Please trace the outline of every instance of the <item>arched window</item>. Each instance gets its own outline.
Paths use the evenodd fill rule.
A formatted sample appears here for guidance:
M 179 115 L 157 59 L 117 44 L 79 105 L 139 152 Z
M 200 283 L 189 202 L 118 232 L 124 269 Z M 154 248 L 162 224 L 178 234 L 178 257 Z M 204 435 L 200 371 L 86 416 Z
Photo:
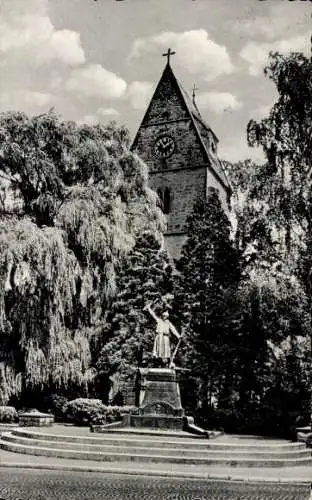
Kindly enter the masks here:
M 171 206 L 171 195 L 170 190 L 167 186 L 164 191 L 163 202 L 163 211 L 165 214 L 169 214 Z

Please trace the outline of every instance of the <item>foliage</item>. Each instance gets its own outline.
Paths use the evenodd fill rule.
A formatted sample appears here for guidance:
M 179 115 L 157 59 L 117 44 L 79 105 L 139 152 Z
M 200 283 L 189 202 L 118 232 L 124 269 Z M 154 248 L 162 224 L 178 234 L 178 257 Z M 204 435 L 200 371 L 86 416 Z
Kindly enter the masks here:
M 267 404 L 261 406 L 251 404 L 248 412 L 235 408 L 220 408 L 207 407 L 195 410 L 195 418 L 199 425 L 205 428 L 221 430 L 227 433 L 234 434 L 251 434 L 259 436 L 278 436 L 287 439 L 294 439 L 295 435 L 295 428 L 297 425 L 299 414 L 284 407 L 277 407 L 277 405 Z
M 245 231 L 245 240 L 242 244 L 237 237 L 232 240 L 229 222 L 223 212 L 216 194 L 212 192 L 207 201 L 202 200 L 198 202 L 188 223 L 188 239 L 183 249 L 181 258 L 177 265 L 180 272 L 175 293 L 174 309 L 177 313 L 177 320 L 182 317 L 182 327 L 185 331 L 184 346 L 180 361 L 185 360 L 187 367 L 192 369 L 193 378 L 197 376 L 198 406 L 195 415 L 204 426 L 211 425 L 224 428 L 228 432 L 248 432 L 286 435 L 299 417 L 306 418 L 310 388 L 309 366 L 310 338 L 310 321 L 309 298 L 303 288 L 291 253 L 282 253 L 281 248 L 269 243 L 269 234 L 262 233 L 257 225 L 257 213 L 254 209 L 254 224 L 250 233 L 247 225 L 250 221 L 244 211 L 246 199 L 241 199 L 242 227 Z M 236 177 L 247 175 L 244 162 L 241 175 L 237 165 Z M 250 178 L 241 191 L 252 189 Z M 233 245 L 238 243 L 239 251 Z
M 302 55 L 296 53 L 286 57 L 279 54 L 271 55 L 270 65 L 266 69 L 266 74 L 274 83 L 279 95 L 278 100 L 273 106 L 268 117 L 258 123 L 253 120 L 249 122 L 247 132 L 250 146 L 257 145 L 262 147 L 267 161 L 258 170 L 254 187 L 253 194 L 265 200 L 269 207 L 270 220 L 279 228 L 285 230 L 285 242 L 288 247 L 291 241 L 296 235 L 296 231 L 311 232 L 311 174 L 312 162 L 311 158 L 312 110 L 312 90 L 311 61 Z
M 266 199 L 262 197 L 257 197 L 255 193 L 258 179 L 258 173 L 262 166 L 255 164 L 252 160 L 248 159 L 237 163 L 223 162 L 228 176 L 231 182 L 233 189 L 233 193 L 231 201 L 231 206 L 232 210 L 230 216 L 235 244 L 242 252 L 246 252 L 248 258 L 252 252 L 252 259 L 255 254 L 271 251 L 273 257 L 278 245 L 280 235 L 272 230 L 274 226 L 269 216 L 269 207 Z
M 239 367 L 237 383 L 238 399 L 236 406 L 245 416 L 256 411 L 262 412 L 261 408 L 269 408 L 273 412 L 284 412 L 285 416 L 290 411 L 300 414 L 306 412 L 303 402 L 308 398 L 309 388 L 309 354 L 310 346 L 309 335 L 310 329 L 308 299 L 295 275 L 290 273 L 285 262 L 278 265 L 271 267 L 262 262 L 252 264 L 252 269 L 247 268 L 245 278 L 240 285 L 239 292 L 242 315 L 239 331 Z
M 122 419 L 123 415 L 130 414 L 137 414 L 138 410 L 137 406 L 132 406 L 128 405 L 120 406 L 115 405 L 113 406 L 106 406 L 105 413 L 103 416 L 96 416 L 92 418 L 91 423 L 100 425 L 103 424 L 107 424 L 123 420 Z
M 235 339 L 233 335 L 236 313 L 236 290 L 240 276 L 240 256 L 238 251 L 234 248 L 230 239 L 230 223 L 221 206 L 217 193 L 213 189 L 206 200 L 199 200 L 195 205 L 192 213 L 188 220 L 187 233 L 187 241 L 183 247 L 181 257 L 177 264 L 179 274 L 175 293 L 174 310 L 176 311 L 177 321 L 181 318 L 181 327 L 184 332 L 184 347 L 181 359 L 185 360 L 186 366 L 190 368 L 199 376 L 201 383 L 200 396 L 201 404 L 205 404 L 215 398 L 220 399 L 228 397 L 224 391 L 230 389 L 231 381 L 233 374 L 235 351 Z
M 63 408 L 63 413 L 65 422 L 72 423 L 76 425 L 89 425 L 93 419 L 97 419 L 105 415 L 105 411 L 106 407 L 103 405 L 102 401 L 98 399 L 93 399 L 79 398 L 65 404 Z
M 101 400 L 95 399 L 78 398 L 67 403 L 63 408 L 63 413 L 65 421 L 77 425 L 104 424 L 122 420 L 122 414 L 131 413 L 135 411 L 135 407 L 125 406 L 107 406 L 103 404 Z
M 45 412 L 51 412 L 54 416 L 56 421 L 63 422 L 64 418 L 64 414 L 63 412 L 66 405 L 69 401 L 67 397 L 61 394 L 51 394 L 43 399 L 43 403 L 41 407 L 41 405 L 37 405 L 38 409 L 39 409 Z
M 18 421 L 18 416 L 17 412 L 15 408 L 10 406 L 0 406 L 0 423 L 14 423 Z
M 275 265 L 281 260 L 285 290 L 277 310 L 281 320 L 286 322 L 288 333 L 284 332 L 284 339 L 291 347 L 291 353 L 284 352 L 283 362 L 279 359 L 275 366 L 279 374 L 275 380 L 281 391 L 287 391 L 289 404 L 294 405 L 307 415 L 306 401 L 310 392 L 310 370 L 308 358 L 311 351 L 311 291 L 311 254 L 312 247 L 311 232 L 312 226 L 311 195 L 311 174 L 312 92 L 311 61 L 301 54 L 294 53 L 287 57 L 279 54 L 272 54 L 266 74 L 274 83 L 278 92 L 278 98 L 267 117 L 258 123 L 251 119 L 247 132 L 250 145 L 260 145 L 263 149 L 266 159 L 265 165 L 258 167 L 250 193 L 250 198 L 259 200 L 266 205 L 266 225 L 271 235 L 275 233 Z M 285 317 L 285 308 L 289 308 L 290 318 Z M 288 283 L 291 275 L 293 283 Z M 276 392 L 272 401 L 278 397 Z
M 311 258 L 310 178 L 311 164 L 310 146 L 311 140 L 311 63 L 300 53 L 286 57 L 274 53 L 265 74 L 275 83 L 279 95 L 267 118 L 258 123 L 252 120 L 249 124 L 247 132 L 250 146 L 262 146 L 266 159 L 264 165 L 256 165 L 249 160 L 232 165 L 228 163 L 227 170 L 235 191 L 234 202 L 235 242 L 243 252 L 244 262 L 244 278 L 241 282 L 239 291 L 242 315 L 239 325 L 239 334 L 242 347 L 239 354 L 240 377 L 236 407 L 247 420 L 252 415 L 261 414 L 264 422 L 267 414 L 282 415 L 285 422 L 289 422 L 288 413 L 307 418 L 310 392 L 311 312 L 311 282 L 310 278 Z
M 147 228 L 159 239 L 163 222 L 156 204 L 156 195 L 148 187 L 147 167 L 129 150 L 129 139 L 127 131 L 114 125 L 89 127 L 63 121 L 53 112 L 32 118 L 20 113 L 0 114 L 0 149 L 1 171 L 11 182 L 11 188 L 18 202 L 18 211 L 6 209 L 0 220 L 0 323 L 1 344 L 0 373 L 0 400 L 5 403 L 15 396 L 28 390 L 58 391 L 65 388 L 85 395 L 92 388 L 97 354 L 95 346 L 110 303 L 116 291 L 116 277 L 119 269 L 139 234 Z
M 134 246 L 120 271 L 117 281 L 118 291 L 107 316 L 106 324 L 102 334 L 102 347 L 97 366 L 100 376 L 105 377 L 122 372 L 126 380 L 137 367 L 141 351 L 151 353 L 156 326 L 144 309 L 147 303 L 153 303 L 157 312 L 169 306 L 172 296 L 172 270 L 167 255 L 162 249 L 159 243 L 152 234 L 146 232 L 138 237 Z

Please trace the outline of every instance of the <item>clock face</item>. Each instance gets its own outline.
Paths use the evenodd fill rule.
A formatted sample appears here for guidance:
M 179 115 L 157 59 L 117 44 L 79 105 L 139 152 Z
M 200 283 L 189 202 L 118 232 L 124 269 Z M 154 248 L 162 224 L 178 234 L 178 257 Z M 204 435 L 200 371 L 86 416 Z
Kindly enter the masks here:
M 154 147 L 154 151 L 156 156 L 160 158 L 169 158 L 173 153 L 175 149 L 175 143 L 172 137 L 164 135 L 156 139 Z

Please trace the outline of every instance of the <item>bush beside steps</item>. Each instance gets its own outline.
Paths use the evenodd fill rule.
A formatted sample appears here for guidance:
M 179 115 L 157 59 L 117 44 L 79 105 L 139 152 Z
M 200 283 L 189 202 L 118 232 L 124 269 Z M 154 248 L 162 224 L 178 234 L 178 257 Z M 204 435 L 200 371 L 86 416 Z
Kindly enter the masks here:
M 13 424 L 18 422 L 18 414 L 15 408 L 11 406 L 0 406 L 0 424 Z
M 97 399 L 91 399 L 79 398 L 65 404 L 63 411 L 64 422 L 73 424 L 79 426 L 83 426 L 100 425 L 111 424 L 122 421 L 122 415 L 136 412 L 137 408 L 134 406 L 108 406 L 103 404 L 101 400 Z

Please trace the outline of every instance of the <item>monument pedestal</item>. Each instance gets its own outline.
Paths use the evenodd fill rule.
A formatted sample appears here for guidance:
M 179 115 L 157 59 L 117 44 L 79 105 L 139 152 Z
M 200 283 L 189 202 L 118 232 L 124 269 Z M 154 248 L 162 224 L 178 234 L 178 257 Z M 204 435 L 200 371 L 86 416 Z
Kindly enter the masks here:
M 156 429 L 183 430 L 184 412 L 181 403 L 180 391 L 175 369 L 166 368 L 139 368 L 138 373 L 138 397 L 139 415 L 130 415 L 130 426 L 140 428 L 146 427 Z

